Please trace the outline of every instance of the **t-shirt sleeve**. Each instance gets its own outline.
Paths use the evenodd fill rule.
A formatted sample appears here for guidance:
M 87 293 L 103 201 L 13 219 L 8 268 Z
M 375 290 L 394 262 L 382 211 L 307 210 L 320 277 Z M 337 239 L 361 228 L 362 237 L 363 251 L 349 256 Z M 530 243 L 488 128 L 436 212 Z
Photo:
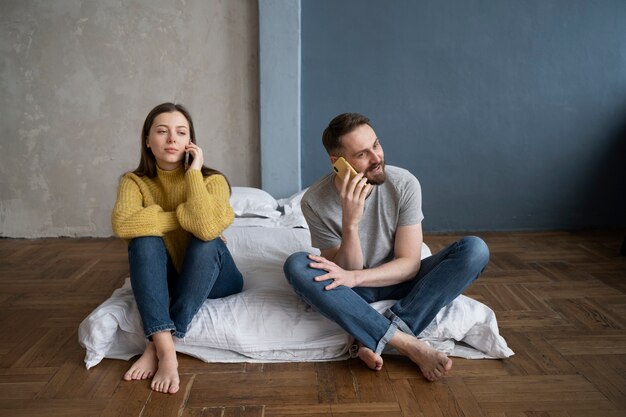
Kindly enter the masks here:
M 321 250 L 337 247 L 341 244 L 341 236 L 331 230 L 330 225 L 325 224 L 320 216 L 307 200 L 306 197 L 301 200 L 301 208 L 310 232 L 312 246 Z
M 399 216 L 398 221 L 398 226 L 402 226 L 413 225 L 421 223 L 424 217 L 423 215 L 422 208 L 421 187 L 419 181 L 412 174 L 407 173 L 406 181 L 403 182 L 403 189 L 401 190 Z

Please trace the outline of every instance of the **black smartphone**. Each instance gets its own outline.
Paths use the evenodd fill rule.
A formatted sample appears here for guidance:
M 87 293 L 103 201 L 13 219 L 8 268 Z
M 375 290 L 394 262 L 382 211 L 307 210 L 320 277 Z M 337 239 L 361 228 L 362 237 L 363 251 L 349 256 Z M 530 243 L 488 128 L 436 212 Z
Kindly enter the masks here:
M 193 160 L 193 156 L 189 153 L 191 152 L 185 152 L 184 165 L 186 168 L 189 167 Z

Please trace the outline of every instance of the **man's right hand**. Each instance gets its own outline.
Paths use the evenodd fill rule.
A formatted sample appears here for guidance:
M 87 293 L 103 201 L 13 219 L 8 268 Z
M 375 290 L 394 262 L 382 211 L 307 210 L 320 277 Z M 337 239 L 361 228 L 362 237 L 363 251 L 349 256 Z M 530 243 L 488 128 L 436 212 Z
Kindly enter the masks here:
M 353 229 L 357 227 L 361 220 L 363 215 L 365 199 L 371 190 L 373 185 L 367 183 L 367 179 L 364 177 L 364 173 L 358 173 L 352 180 L 346 175 L 342 180 L 340 195 L 342 207 L 342 227 L 344 231 L 348 229 Z

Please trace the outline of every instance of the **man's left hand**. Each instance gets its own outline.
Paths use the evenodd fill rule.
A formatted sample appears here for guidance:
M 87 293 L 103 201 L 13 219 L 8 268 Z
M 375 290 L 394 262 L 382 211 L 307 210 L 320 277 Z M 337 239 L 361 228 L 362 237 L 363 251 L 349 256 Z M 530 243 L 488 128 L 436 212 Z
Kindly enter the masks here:
M 326 271 L 327 273 L 314 278 L 318 282 L 329 280 L 333 280 L 330 284 L 325 286 L 325 290 L 331 290 L 341 285 L 351 288 L 357 285 L 355 273 L 354 271 L 347 271 L 323 257 L 310 254 L 308 258 L 314 261 L 308 265 L 312 268 Z

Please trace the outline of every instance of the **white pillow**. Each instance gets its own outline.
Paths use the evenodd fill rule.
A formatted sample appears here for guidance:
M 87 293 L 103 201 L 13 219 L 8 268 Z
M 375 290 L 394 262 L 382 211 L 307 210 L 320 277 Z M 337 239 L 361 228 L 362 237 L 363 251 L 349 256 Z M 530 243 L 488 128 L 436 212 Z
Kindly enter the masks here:
M 232 187 L 230 202 L 236 217 L 262 217 L 275 218 L 280 217 L 281 212 L 277 210 L 278 204 L 276 200 L 268 193 L 260 189 L 251 187 Z
M 277 200 L 279 206 L 283 207 L 283 211 L 285 215 L 289 215 L 295 213 L 302 215 L 301 207 L 300 205 L 302 198 L 308 189 L 307 187 L 287 198 Z

